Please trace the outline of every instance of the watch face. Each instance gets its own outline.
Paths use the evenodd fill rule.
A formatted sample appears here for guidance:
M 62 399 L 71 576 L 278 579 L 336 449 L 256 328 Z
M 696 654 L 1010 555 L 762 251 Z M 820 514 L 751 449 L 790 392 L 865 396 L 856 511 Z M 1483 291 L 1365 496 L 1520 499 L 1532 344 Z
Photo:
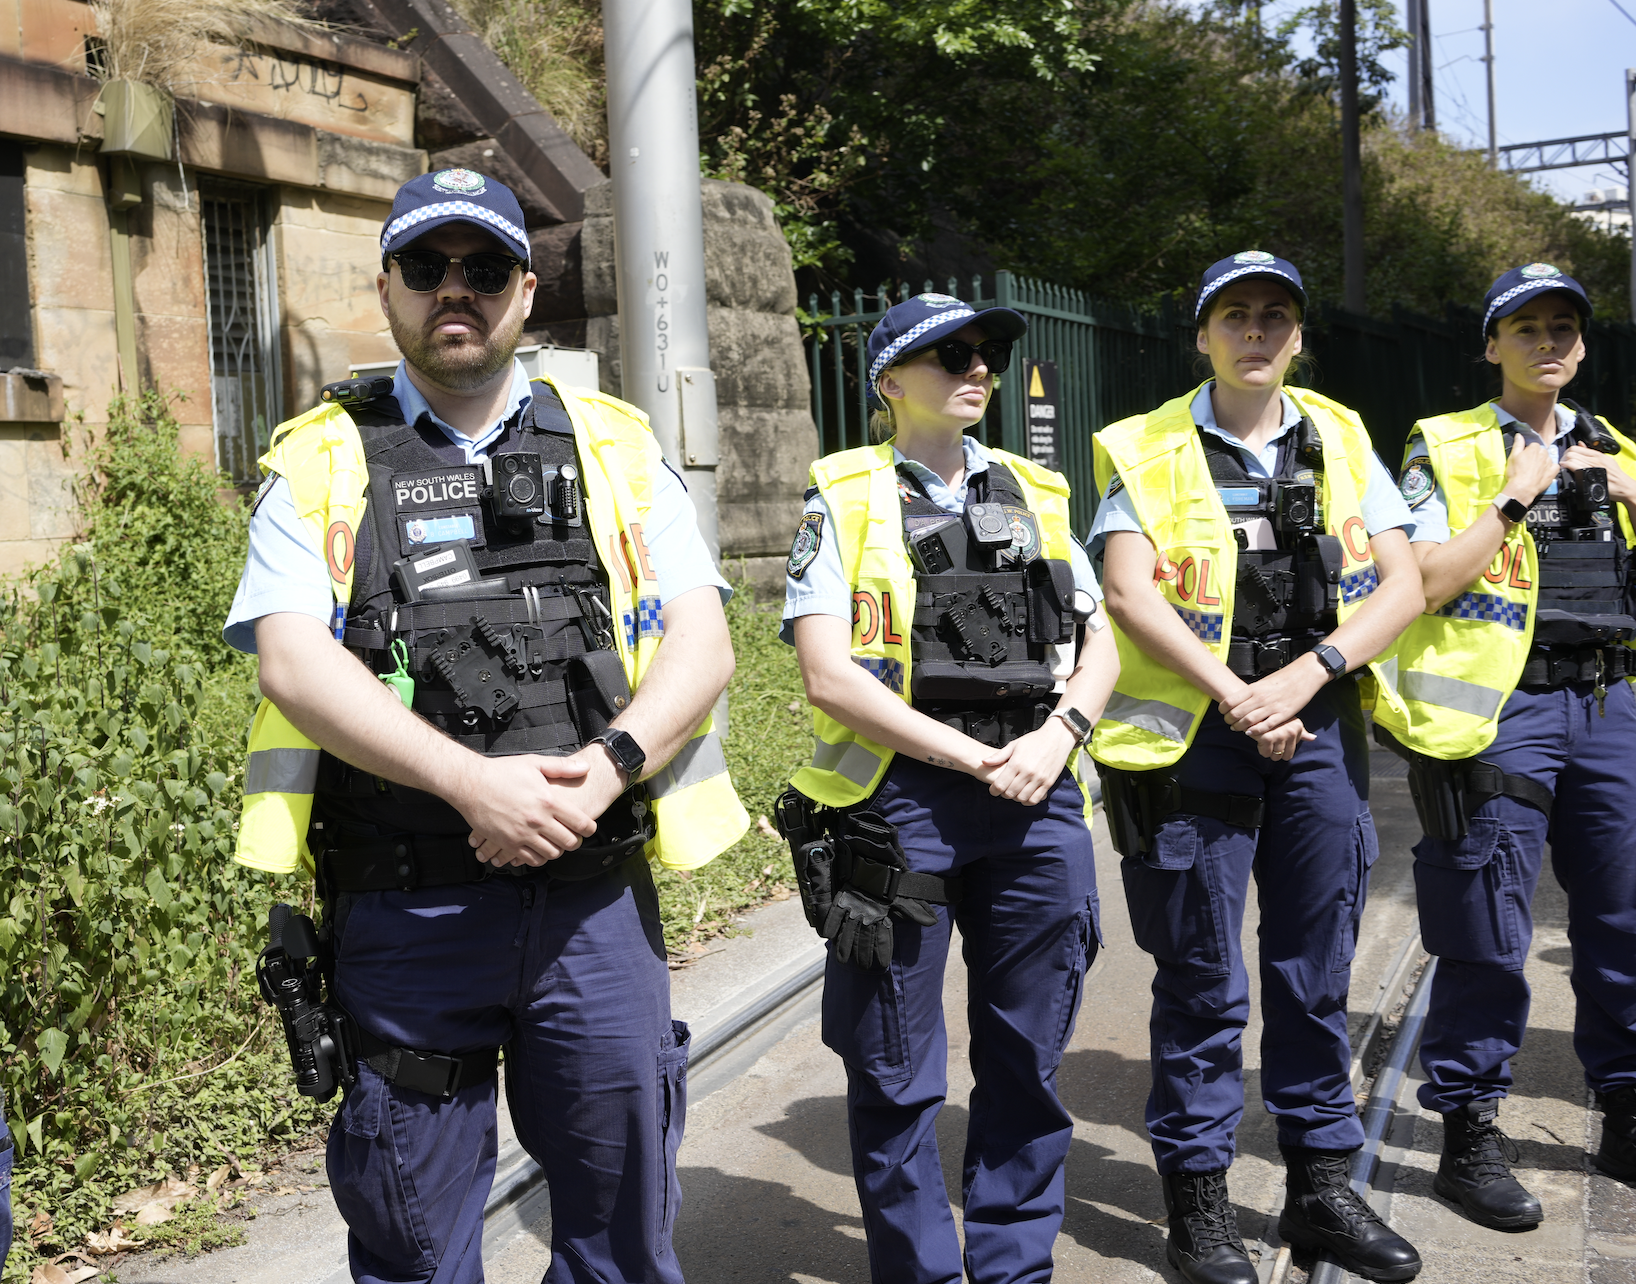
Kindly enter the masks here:
M 601 743 L 605 744 L 621 767 L 634 777 L 645 763 L 645 753 L 633 738 L 627 733 L 617 730 L 610 730 L 595 738 Z

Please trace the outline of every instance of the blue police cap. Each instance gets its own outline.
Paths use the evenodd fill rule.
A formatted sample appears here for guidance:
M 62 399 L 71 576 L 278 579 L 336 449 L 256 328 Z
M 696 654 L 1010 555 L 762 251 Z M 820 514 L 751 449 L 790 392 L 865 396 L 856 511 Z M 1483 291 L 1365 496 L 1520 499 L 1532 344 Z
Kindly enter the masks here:
M 1196 300 L 1195 321 L 1203 317 L 1210 299 L 1222 288 L 1233 281 L 1247 279 L 1268 279 L 1279 283 L 1288 288 L 1304 316 L 1309 305 L 1299 271 L 1288 261 L 1263 251 L 1248 250 L 1223 259 L 1210 266 L 1203 275 Z
M 1009 308 L 999 307 L 977 311 L 969 304 L 951 296 L 937 293 L 922 293 L 889 309 L 873 329 L 867 344 L 869 396 L 872 405 L 884 406 L 878 392 L 879 378 L 887 368 L 948 336 L 968 324 L 979 325 L 989 338 L 1015 341 L 1027 332 L 1028 323 L 1021 314 Z
M 1542 262 L 1535 262 L 1505 272 L 1494 281 L 1484 298 L 1484 315 L 1483 326 L 1485 335 L 1492 323 L 1518 310 L 1533 296 L 1542 291 L 1561 290 L 1570 295 L 1585 321 L 1593 316 L 1591 301 L 1582 286 L 1553 265 Z
M 530 259 L 530 248 L 521 207 L 511 190 L 493 178 L 462 168 L 453 168 L 418 176 L 400 187 L 381 235 L 382 256 L 401 250 L 427 232 L 450 223 L 465 222 L 492 234 L 526 264 Z

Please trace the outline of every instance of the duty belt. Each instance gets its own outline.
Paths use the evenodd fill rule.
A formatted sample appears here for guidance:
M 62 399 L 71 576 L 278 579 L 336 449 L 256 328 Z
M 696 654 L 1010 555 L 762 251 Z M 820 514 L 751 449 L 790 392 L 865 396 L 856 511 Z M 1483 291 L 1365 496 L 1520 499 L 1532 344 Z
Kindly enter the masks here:
M 1536 650 L 1528 657 L 1518 681 L 1517 686 L 1556 689 L 1577 682 L 1598 681 L 1602 684 L 1629 676 L 1636 670 L 1629 649 L 1621 645 L 1596 648 L 1557 653 Z
M 1256 830 L 1262 826 L 1265 800 L 1260 796 L 1231 794 L 1179 785 L 1170 768 L 1135 771 L 1117 769 L 1099 763 L 1095 766 L 1103 786 L 1104 807 L 1114 848 L 1123 856 L 1137 858 L 1150 849 L 1164 821 L 1174 815 L 1192 815 L 1218 820 L 1235 827 Z
M 386 1080 L 395 1085 L 446 1099 L 452 1098 L 460 1089 L 494 1079 L 498 1071 L 499 1047 L 451 1055 L 417 1051 L 388 1044 L 372 1035 L 354 1020 L 362 1058 Z
M 962 732 L 986 747 L 1000 748 L 1044 725 L 1053 706 L 1040 702 L 1031 702 L 1021 705 L 998 706 L 986 709 L 979 706 L 956 708 L 940 708 L 935 702 L 916 706 L 918 711 L 935 720 Z
M 493 866 L 479 860 L 465 837 L 456 835 L 434 836 L 403 835 L 367 842 L 347 842 L 324 851 L 320 859 L 323 895 L 391 890 L 410 891 L 420 888 L 470 883 L 497 877 L 547 877 L 576 882 L 605 873 L 639 854 L 648 834 L 639 832 L 621 842 L 571 851 L 541 866 Z
M 1248 681 L 1272 674 L 1287 666 L 1292 660 L 1314 649 L 1321 640 L 1321 636 L 1297 639 L 1281 638 L 1266 640 L 1235 636 L 1230 641 L 1226 663 L 1235 676 Z

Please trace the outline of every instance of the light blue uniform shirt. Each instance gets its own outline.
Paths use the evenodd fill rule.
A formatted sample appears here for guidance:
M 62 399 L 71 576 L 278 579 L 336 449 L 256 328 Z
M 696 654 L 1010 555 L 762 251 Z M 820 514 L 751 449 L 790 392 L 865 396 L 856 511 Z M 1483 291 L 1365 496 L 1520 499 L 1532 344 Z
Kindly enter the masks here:
M 223 633 L 224 641 L 240 651 L 255 654 L 254 622 L 262 616 L 280 612 L 304 613 L 331 625 L 335 612 L 328 570 L 304 523 L 297 516 L 287 480 L 276 476 L 260 499 L 251 518 L 247 561 Z M 707 584 L 717 587 L 725 603 L 732 592 L 718 574 L 698 529 L 695 510 L 680 479 L 666 465 L 653 477 L 653 500 L 644 532 L 661 605 L 684 593 Z M 475 438 L 466 436 L 433 414 L 423 395 L 412 384 L 401 361 L 395 371 L 393 394 L 407 423 L 419 423 L 423 416 L 463 450 L 467 464 L 482 464 L 511 421 L 530 404 L 533 396 L 526 371 L 514 360 L 512 384 L 504 413 L 491 428 Z
M 806 503 L 805 512 L 822 516 L 819 550 L 798 579 L 786 574 L 786 598 L 780 636 L 784 642 L 793 644 L 793 618 L 820 613 L 851 621 L 853 613 L 853 586 L 845 578 L 830 511 L 822 495 L 815 495 Z M 934 472 L 917 461 L 908 460 L 894 448 L 894 463 L 908 468 L 933 502 L 951 514 L 963 514 L 968 490 L 974 475 L 986 471 L 994 456 L 971 436 L 963 437 L 966 476 L 957 488 L 951 488 Z M 1071 538 L 1070 551 L 1076 594 L 1075 610 L 1081 617 L 1091 615 L 1094 603 L 1101 601 L 1102 593 L 1083 548 Z M 1089 596 L 1089 602 L 1079 601 L 1081 593 Z
M 1451 537 L 1446 494 L 1440 479 L 1434 479 L 1434 487 L 1415 498 L 1417 479 L 1411 478 L 1410 471 L 1417 459 L 1425 459 L 1424 470 L 1431 475 L 1428 451 L 1422 434 L 1416 433 L 1410 437 L 1405 454 L 1406 462 L 1403 483 L 1404 496 L 1411 508 L 1415 524 L 1411 542 L 1447 542 Z M 1533 430 L 1499 405 L 1493 403 L 1501 429 L 1510 424 L 1516 424 L 1527 443 L 1542 445 L 1549 451 L 1553 460 L 1559 463 L 1568 446 L 1568 434 L 1574 426 L 1575 414 L 1560 404 L 1554 408 L 1559 422 L 1558 433 L 1551 443 L 1547 443 Z M 1558 481 L 1554 478 L 1544 493 L 1553 495 L 1557 490 Z
M 1250 477 L 1271 478 L 1277 466 L 1279 441 L 1300 422 L 1301 412 L 1287 394 L 1282 395 L 1283 418 L 1281 427 L 1257 454 L 1217 424 L 1210 393 L 1214 380 L 1202 386 L 1190 406 L 1195 425 L 1237 448 Z M 1367 486 L 1359 507 L 1369 536 L 1401 526 L 1412 534 L 1416 521 L 1377 454 L 1370 452 Z M 1107 534 L 1114 531 L 1143 531 L 1127 489 L 1123 488 L 1113 495 L 1103 494 L 1087 543 L 1094 555 L 1099 554 Z

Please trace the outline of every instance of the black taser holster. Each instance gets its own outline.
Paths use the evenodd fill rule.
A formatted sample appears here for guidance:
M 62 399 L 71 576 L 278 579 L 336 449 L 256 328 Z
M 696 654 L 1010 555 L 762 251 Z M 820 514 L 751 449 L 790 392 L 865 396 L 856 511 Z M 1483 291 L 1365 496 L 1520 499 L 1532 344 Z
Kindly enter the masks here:
M 1497 796 L 1508 796 L 1540 810 L 1549 820 L 1554 796 L 1545 786 L 1524 776 L 1504 772 L 1498 765 L 1473 757 L 1454 760 L 1438 759 L 1412 751 L 1381 725 L 1374 725 L 1375 740 L 1409 763 L 1408 786 L 1421 827 L 1428 838 L 1454 842 L 1466 836 L 1471 818 L 1478 808 Z
M 1113 846 L 1124 857 L 1139 859 L 1153 848 L 1158 831 L 1168 818 L 1177 814 L 1202 816 L 1247 829 L 1260 829 L 1265 801 L 1260 797 L 1194 789 L 1178 784 L 1170 768 L 1141 771 L 1121 770 L 1097 763 L 1096 767 L 1102 786 L 1103 806 Z

